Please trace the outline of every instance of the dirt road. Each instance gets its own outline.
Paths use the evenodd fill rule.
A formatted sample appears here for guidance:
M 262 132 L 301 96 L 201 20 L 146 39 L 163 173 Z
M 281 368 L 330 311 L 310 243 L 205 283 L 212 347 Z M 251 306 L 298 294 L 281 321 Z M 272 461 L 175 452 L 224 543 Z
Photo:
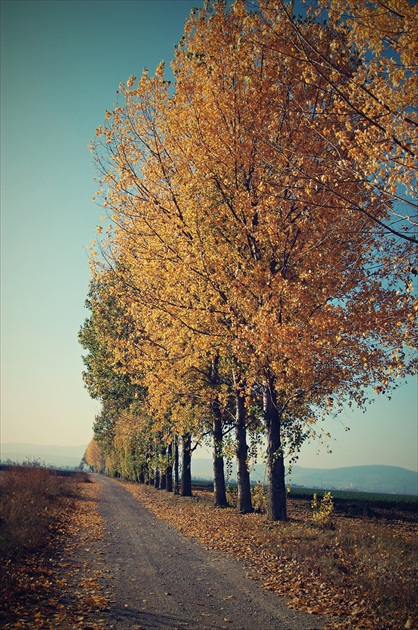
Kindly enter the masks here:
M 200 543 L 184 538 L 168 524 L 158 519 L 118 483 L 110 479 L 100 476 L 95 478 L 100 485 L 98 509 L 103 519 L 105 533 L 104 540 L 99 543 L 105 550 L 106 571 L 103 580 L 104 590 L 111 595 L 110 609 L 100 616 L 105 618 L 106 628 L 138 630 L 156 628 L 236 629 L 255 630 L 309 630 L 322 627 L 321 619 L 288 610 L 278 596 L 261 590 L 256 583 L 245 577 L 245 567 L 240 563 L 224 555 L 204 549 Z

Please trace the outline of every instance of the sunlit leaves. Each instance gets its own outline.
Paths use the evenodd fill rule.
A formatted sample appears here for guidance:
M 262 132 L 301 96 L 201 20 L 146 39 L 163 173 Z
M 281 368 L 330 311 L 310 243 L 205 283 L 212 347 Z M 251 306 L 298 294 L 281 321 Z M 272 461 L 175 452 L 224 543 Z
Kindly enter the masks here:
M 326 9 L 329 24 L 335 29 L 336 36 L 334 41 L 349 47 L 354 51 L 358 61 L 351 72 L 338 65 L 330 53 L 323 53 L 319 64 L 311 54 L 317 50 L 316 43 L 312 38 L 300 33 L 299 45 L 305 55 L 306 63 L 316 75 L 325 79 L 336 92 L 337 105 L 341 114 L 347 116 L 350 112 L 355 113 L 355 119 L 338 136 L 339 143 L 356 165 L 351 171 L 360 179 L 366 179 L 369 185 L 382 192 L 393 202 L 393 213 L 385 222 L 386 226 L 402 237 L 410 238 L 416 241 L 417 209 L 416 186 L 418 141 L 416 98 L 418 79 L 415 41 L 418 27 L 418 12 L 415 4 L 404 0 L 386 3 L 376 2 L 359 3 L 348 0 L 321 0 L 319 4 L 320 10 Z M 311 16 L 319 17 L 319 13 L 312 11 Z M 314 5 L 308 1 L 305 6 Z
M 147 414 L 153 416 L 155 433 L 181 435 L 184 430 L 202 437 L 214 394 L 208 379 L 208 367 L 216 356 L 221 361 L 223 384 L 216 392 L 217 403 L 227 412 L 231 367 L 239 371 L 248 405 L 260 405 L 263 388 L 271 388 L 287 442 L 295 451 L 301 445 L 302 425 L 310 428 L 314 411 L 332 408 L 338 411 L 347 400 L 363 406 L 368 399 L 368 386 L 392 388 L 396 378 L 415 370 L 415 360 L 405 343 L 412 345 L 411 242 L 387 234 L 397 210 L 393 203 L 402 183 L 406 191 L 411 183 L 411 152 L 406 143 L 411 140 L 409 75 L 382 54 L 376 33 L 392 25 L 390 14 L 374 26 L 368 14 L 356 17 L 346 33 L 340 12 L 351 7 L 351 2 L 331 3 L 332 27 L 315 20 L 304 22 L 293 20 L 287 3 L 260 2 L 259 11 L 247 13 L 243 2 L 235 3 L 229 12 L 222 2 L 192 14 L 173 60 L 175 91 L 165 82 L 163 63 L 152 76 L 145 70 L 138 82 L 133 76 L 119 87 L 119 103 L 100 128 L 94 146 L 104 206 L 115 228 L 101 242 L 100 254 L 93 263 L 98 284 L 107 283 L 106 268 L 111 271 L 110 294 L 117 312 L 116 334 L 110 325 L 96 332 L 111 355 L 111 370 L 147 388 Z M 371 63 L 357 40 L 370 32 Z M 399 36 L 399 54 L 403 60 L 405 41 Z M 407 93 L 394 94 L 401 84 Z

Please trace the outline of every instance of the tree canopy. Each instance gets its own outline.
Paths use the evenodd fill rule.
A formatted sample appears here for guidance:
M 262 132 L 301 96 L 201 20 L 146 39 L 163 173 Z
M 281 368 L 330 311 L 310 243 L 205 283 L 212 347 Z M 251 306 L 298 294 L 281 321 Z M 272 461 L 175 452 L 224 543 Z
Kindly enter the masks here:
M 364 14 L 347 17 L 351 2 L 329 2 L 327 23 L 317 14 L 300 21 L 293 16 L 289 3 L 263 1 L 251 12 L 238 0 L 229 9 L 219 1 L 191 14 L 173 59 L 174 87 L 165 78 L 162 63 L 151 77 L 147 71 L 119 86 L 118 103 L 98 130 L 92 148 L 99 175 L 100 197 L 110 222 L 92 257 L 93 281 L 99 296 L 95 311 L 108 314 L 93 331 L 91 319 L 80 335 L 89 352 L 87 384 L 94 395 L 100 382 L 103 399 L 126 379 L 146 391 L 147 431 L 165 444 L 190 434 L 199 442 L 209 429 L 213 433 L 215 470 L 220 470 L 225 431 L 238 426 L 236 453 L 248 463 L 247 434 L 265 432 L 269 485 L 269 514 L 272 519 L 286 519 L 285 454 L 296 453 L 321 414 L 354 401 L 362 407 L 370 397 L 370 386 L 380 393 L 389 391 L 401 377 L 417 369 L 413 352 L 416 303 L 412 291 L 414 244 L 412 217 L 404 218 L 405 230 L 396 223 L 398 197 L 411 195 L 413 175 L 412 72 L 403 33 L 391 45 L 406 68 L 398 73 L 379 47 L 377 32 L 399 19 L 388 10 L 380 19 L 366 51 L 360 40 L 368 23 Z M 410 96 L 391 96 L 399 80 Z M 131 414 L 145 413 L 128 402 Z

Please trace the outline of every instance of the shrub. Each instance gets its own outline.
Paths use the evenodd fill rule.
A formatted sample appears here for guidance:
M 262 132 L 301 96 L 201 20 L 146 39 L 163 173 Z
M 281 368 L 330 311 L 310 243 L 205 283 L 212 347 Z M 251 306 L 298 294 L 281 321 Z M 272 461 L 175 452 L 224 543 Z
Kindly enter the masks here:
M 252 487 L 252 501 L 253 507 L 256 512 L 262 513 L 266 513 L 267 507 L 267 486 L 259 481 L 256 485 Z
M 329 522 L 332 515 L 334 511 L 334 505 L 332 496 L 330 492 L 326 492 L 321 500 L 319 501 L 316 493 L 314 493 L 313 498 L 311 505 L 313 512 L 313 520 L 318 523 L 325 524 Z

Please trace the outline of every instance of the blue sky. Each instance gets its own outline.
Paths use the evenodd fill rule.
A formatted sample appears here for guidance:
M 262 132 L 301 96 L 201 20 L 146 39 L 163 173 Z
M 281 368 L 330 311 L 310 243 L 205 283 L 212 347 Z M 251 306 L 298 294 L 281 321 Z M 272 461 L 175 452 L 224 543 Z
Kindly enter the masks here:
M 169 62 L 191 8 L 203 6 L 203 0 L 35 1 L 1 1 L 1 431 L 1 442 L 30 442 L 40 444 L 85 444 L 92 438 L 92 424 L 99 405 L 90 399 L 82 383 L 82 350 L 77 341 L 77 333 L 87 314 L 83 307 L 88 288 L 89 274 L 87 250 L 102 213 L 91 201 L 96 189 L 91 157 L 87 145 L 116 99 L 118 84 L 132 74 L 139 76 L 144 66 L 152 72 L 161 60 Z M 408 384 L 401 386 L 390 402 L 382 398 L 364 414 L 350 411 L 339 420 L 330 421 L 328 428 L 338 441 L 332 444 L 333 454 L 328 456 L 324 448 L 318 456 L 315 446 L 303 448 L 300 464 L 305 466 L 328 467 L 373 463 L 397 465 L 417 470 L 417 387 L 414 379 L 409 379 Z M 344 432 L 343 425 L 351 426 L 350 432 Z

